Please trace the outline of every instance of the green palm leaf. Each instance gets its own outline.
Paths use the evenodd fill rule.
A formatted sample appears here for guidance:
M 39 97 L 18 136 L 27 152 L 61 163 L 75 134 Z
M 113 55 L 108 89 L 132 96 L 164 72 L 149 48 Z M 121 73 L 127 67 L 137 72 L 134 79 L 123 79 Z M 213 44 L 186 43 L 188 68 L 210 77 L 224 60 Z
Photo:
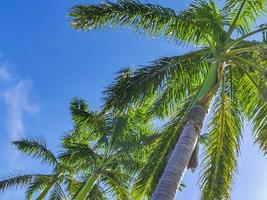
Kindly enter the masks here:
M 49 200 L 65 200 L 67 199 L 65 195 L 64 191 L 60 185 L 60 184 L 57 183 L 54 185 L 49 197 Z
M 89 145 L 81 143 L 74 143 L 67 146 L 65 146 L 65 150 L 60 153 L 59 158 L 63 163 L 69 164 L 73 167 L 78 167 L 78 170 L 80 167 L 84 168 L 88 168 L 89 163 L 91 164 L 89 165 L 94 165 L 102 158 L 93 150 L 95 149 L 91 149 Z
M 237 81 L 233 82 L 231 75 L 231 69 L 229 69 L 222 78 L 221 87 L 215 100 L 212 107 L 210 121 L 208 127 L 209 132 L 208 139 L 209 142 L 205 145 L 204 159 L 203 164 L 200 181 L 202 190 L 202 194 L 201 199 L 205 200 L 216 199 L 220 200 L 225 199 L 230 199 L 231 186 L 233 179 L 233 173 L 235 172 L 237 164 L 237 156 L 239 149 L 239 145 L 242 129 L 242 118 L 236 97 L 231 95 L 236 95 L 235 91 L 237 88 Z
M 4 179 L 3 178 L 0 182 L 0 190 L 3 191 L 11 187 L 17 187 L 15 188 L 24 187 L 31 182 L 35 175 L 31 175 L 33 174 L 29 175 L 21 175 L 8 177 Z
M 142 100 L 142 102 L 148 101 L 149 97 L 157 95 L 163 96 L 156 100 L 153 110 L 157 113 L 159 113 L 156 108 L 160 101 L 166 100 L 163 105 L 170 103 L 172 103 L 170 93 L 174 93 L 175 97 L 179 97 L 178 99 L 172 98 L 176 101 L 184 101 L 188 92 L 192 91 L 192 85 L 195 86 L 188 80 L 194 81 L 196 86 L 202 80 L 204 75 L 207 71 L 207 55 L 211 52 L 207 49 L 203 49 L 198 51 L 189 53 L 185 55 L 165 58 L 153 62 L 152 65 L 140 68 L 133 72 L 129 69 L 122 70 L 119 76 L 115 82 L 105 91 L 105 111 L 112 108 L 122 110 L 131 103 Z M 159 110 L 163 108 L 167 106 L 161 106 Z
M 190 42 L 200 43 L 201 42 L 206 41 L 206 37 L 208 33 L 205 28 L 206 23 L 198 23 L 200 18 L 199 16 L 193 16 L 194 12 L 189 12 L 176 14 L 172 9 L 164 8 L 158 5 L 148 4 L 143 4 L 138 1 L 120 0 L 115 3 L 109 1 L 99 5 L 82 5 L 73 7 L 69 13 L 69 15 L 73 18 L 71 22 L 73 27 L 76 29 L 80 29 L 85 30 L 111 26 L 112 27 L 122 26 L 123 27 L 132 26 L 137 32 L 145 32 L 152 36 L 163 36 L 166 38 Z M 191 17 L 197 17 L 197 19 Z
M 108 200 L 108 199 L 105 194 L 105 191 L 97 184 L 95 184 L 89 194 L 86 200 Z
M 243 35 L 248 33 L 251 29 L 251 24 L 255 24 L 257 19 L 260 17 L 262 17 L 266 14 L 267 10 L 267 2 L 264 0 L 227 0 L 224 9 L 228 11 L 229 14 L 228 19 L 230 25 L 231 23 L 232 27 L 231 26 L 232 30 L 230 33 L 232 33 L 233 29 L 236 29 L 239 33 Z
M 129 176 L 124 174 L 121 172 L 117 170 L 111 170 L 105 169 L 107 170 L 101 170 L 101 172 L 100 172 L 103 176 L 102 180 L 107 188 L 107 192 L 116 199 L 121 200 L 126 200 L 130 199 L 129 193 L 128 190 L 129 185 L 128 187 Z
M 29 185 L 26 190 L 26 194 L 25 196 L 27 200 L 31 200 L 34 194 L 35 193 L 42 190 L 43 189 L 44 189 L 47 184 L 47 182 L 42 179 L 35 178 Z
M 20 140 L 12 142 L 17 148 L 20 151 L 35 158 L 42 159 L 40 160 L 44 163 L 47 163 L 55 166 L 58 164 L 57 160 L 55 156 L 51 151 L 47 149 L 46 144 L 44 141 L 40 141 L 33 139 L 22 138 Z
M 77 180 L 75 180 L 77 179 L 71 176 L 66 176 L 65 180 L 64 181 L 65 190 L 69 195 L 70 196 L 73 198 L 79 189 L 83 184 L 83 183 Z
M 244 75 L 240 80 L 240 102 L 242 102 L 242 105 L 244 113 L 249 120 L 252 124 L 253 128 L 253 133 L 255 138 L 255 142 L 259 144 L 261 149 L 263 150 L 264 154 L 267 154 L 267 103 L 262 97 L 259 90 L 247 75 Z
M 79 98 L 74 98 L 71 103 L 71 111 L 72 117 L 74 121 L 80 129 L 83 129 L 84 128 L 88 130 L 89 128 L 95 134 L 99 134 L 106 130 L 104 125 L 105 123 L 105 118 L 98 113 L 97 112 L 89 111 L 89 107 L 87 103 L 83 100 Z

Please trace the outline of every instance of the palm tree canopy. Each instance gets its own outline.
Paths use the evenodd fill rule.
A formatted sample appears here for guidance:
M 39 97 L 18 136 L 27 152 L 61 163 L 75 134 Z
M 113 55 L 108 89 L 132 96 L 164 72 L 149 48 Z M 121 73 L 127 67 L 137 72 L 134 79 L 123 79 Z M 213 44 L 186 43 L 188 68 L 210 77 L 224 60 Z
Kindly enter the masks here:
M 74 124 L 74 128 L 72 132 L 64 136 L 63 141 L 63 149 L 59 155 L 59 159 L 68 166 L 74 168 L 79 187 L 72 189 L 74 196 L 85 183 L 85 180 L 87 180 L 95 174 L 98 176 L 97 181 L 90 192 L 88 194 L 87 198 L 92 199 L 94 196 L 100 199 L 106 198 L 108 196 L 112 196 L 116 199 L 129 199 L 129 182 L 141 167 L 146 156 L 142 143 L 149 139 L 150 135 L 153 133 L 152 128 L 149 122 L 144 125 L 144 113 L 147 106 L 144 106 L 134 110 L 130 110 L 126 113 L 117 115 L 111 114 L 106 114 L 89 110 L 89 107 L 83 99 L 75 98 L 71 103 L 71 111 Z M 68 190 L 71 191 L 71 184 L 67 180 Z M 92 190 L 96 192 L 94 194 Z
M 146 166 L 142 169 L 140 178 L 136 183 L 134 194 L 140 200 L 145 196 L 150 197 L 161 175 L 170 154 L 179 137 L 188 111 L 192 104 L 199 103 L 203 98 L 201 86 L 210 70 L 215 64 L 218 69 L 217 80 L 213 81 L 218 87 L 215 98 L 211 103 L 210 115 L 207 127 L 208 134 L 205 149 L 202 172 L 200 180 L 202 191 L 202 199 L 229 199 L 234 172 L 236 170 L 244 119 L 249 120 L 253 127 L 253 136 L 263 152 L 267 154 L 267 116 L 266 89 L 266 25 L 256 26 L 257 19 L 267 14 L 267 0 L 225 0 L 222 7 L 217 7 L 215 0 L 197 0 L 190 4 L 188 8 L 179 12 L 157 5 L 130 0 L 120 0 L 115 2 L 106 2 L 99 5 L 79 5 L 72 8 L 69 13 L 72 18 L 71 24 L 76 29 L 87 30 L 99 28 L 131 27 L 135 31 L 139 33 L 145 33 L 153 37 L 161 37 L 180 44 L 185 44 L 195 47 L 193 50 L 184 55 L 165 57 L 155 61 L 150 65 L 139 68 L 135 70 L 128 68 L 121 71 L 115 82 L 105 91 L 105 110 L 126 111 L 130 105 L 142 105 L 151 102 L 148 112 L 151 118 L 162 117 L 160 118 L 171 117 L 170 121 L 163 128 L 160 134 L 155 137 L 151 146 L 152 153 Z M 263 41 L 258 42 L 247 40 L 252 36 L 258 33 L 263 33 Z

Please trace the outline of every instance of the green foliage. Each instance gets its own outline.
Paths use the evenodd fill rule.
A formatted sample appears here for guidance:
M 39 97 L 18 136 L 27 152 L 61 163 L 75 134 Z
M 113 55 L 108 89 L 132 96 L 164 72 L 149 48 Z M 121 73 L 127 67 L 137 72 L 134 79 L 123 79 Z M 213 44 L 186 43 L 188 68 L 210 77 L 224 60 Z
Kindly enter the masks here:
M 206 33 L 202 23 L 197 23 L 198 16 L 194 15 L 194 10 L 188 10 L 188 12 L 177 13 L 173 10 L 168 8 L 164 8 L 158 5 L 148 4 L 150 3 L 144 4 L 138 1 L 120 0 L 114 3 L 109 1 L 99 5 L 81 5 L 73 7 L 68 14 L 73 17 L 71 24 L 76 29 L 80 29 L 84 30 L 100 28 L 112 27 L 114 28 L 119 26 L 124 27 L 131 27 L 138 32 L 144 32 L 154 37 L 162 36 L 171 40 L 176 40 L 198 43 L 206 42 L 200 38 Z
M 16 188 L 21 187 L 23 187 L 30 183 L 33 177 L 33 175 L 16 175 L 18 176 L 14 176 L 8 177 L 6 178 L 1 180 L 0 183 L 0 189 L 3 191 L 10 187 L 11 187 L 15 186 Z
M 259 144 L 265 155 L 267 154 L 267 101 L 263 99 L 258 89 L 247 75 L 244 75 L 240 80 L 240 100 L 242 103 L 243 110 L 245 115 L 249 120 L 252 124 L 253 128 L 253 133 L 255 138 L 255 142 Z
M 119 110 L 125 109 L 132 103 L 137 103 L 141 101 L 141 103 L 153 102 L 149 112 L 149 116 L 159 116 L 161 117 L 170 115 L 170 110 L 179 102 L 185 101 L 185 100 L 196 88 L 203 80 L 209 67 L 209 61 L 210 49 L 203 49 L 198 51 L 192 52 L 182 56 L 163 58 L 157 61 L 154 61 L 152 65 L 143 67 L 138 69 L 133 72 L 129 69 L 126 69 L 120 72 L 119 76 L 115 82 L 111 85 L 108 88 L 105 92 L 105 109 L 108 110 L 112 108 Z M 154 95 L 157 97 L 153 99 Z
M 39 176 L 38 178 L 33 178 L 35 179 L 31 181 L 28 186 L 26 190 L 26 194 L 25 196 L 27 200 L 31 200 L 32 199 L 34 194 L 41 190 L 46 186 L 47 182 L 42 180 Z
M 26 187 L 26 199 L 31 199 L 38 191 L 42 195 L 48 195 L 50 200 L 75 198 L 84 187 L 89 179 L 94 181 L 86 189 L 87 200 L 104 200 L 111 196 L 117 199 L 150 199 L 176 143 L 187 120 L 188 113 L 194 102 L 199 103 L 198 96 L 206 85 L 204 81 L 211 66 L 215 66 L 217 71 L 216 77 L 212 77 L 216 83 L 208 84 L 209 88 L 217 89 L 216 96 L 212 103 L 208 120 L 207 133 L 200 137 L 200 141 L 204 146 L 203 162 L 200 183 L 203 200 L 219 200 L 230 199 L 231 187 L 237 165 L 244 118 L 252 124 L 255 141 L 267 155 L 267 124 L 266 35 L 267 27 L 265 23 L 255 30 L 251 30 L 258 18 L 267 13 L 267 0 L 226 0 L 220 9 L 213 0 L 196 0 L 189 4 L 188 8 L 179 12 L 157 5 L 130 0 L 120 0 L 115 2 L 108 1 L 98 5 L 79 5 L 72 8 L 68 14 L 72 17 L 71 24 L 76 30 L 86 30 L 113 27 L 131 28 L 138 33 L 145 33 L 152 37 L 159 37 L 181 44 L 199 47 L 183 55 L 161 58 L 137 69 L 127 68 L 120 71 L 117 79 L 106 89 L 104 98 L 105 102 L 104 109 L 100 112 L 91 110 L 84 100 L 76 98 L 71 102 L 70 108 L 74 127 L 61 138 L 62 143 L 60 152 L 57 157 L 47 148 L 45 142 L 26 138 L 13 142 L 20 151 L 35 158 L 40 159 L 42 163 L 49 164 L 54 168 L 50 175 L 39 174 L 16 176 L 9 177 L 0 181 L 0 190 L 5 190 L 10 187 Z M 168 121 L 161 129 L 157 130 L 152 126 L 152 120 L 161 118 Z M 248 41 L 247 38 L 261 32 L 263 36 L 262 41 Z M 206 90 L 204 96 L 214 96 Z M 89 178 L 96 174 L 96 181 Z
M 44 163 L 49 163 L 47 164 L 57 165 L 58 163 L 56 158 L 52 152 L 48 150 L 44 141 L 40 141 L 32 139 L 22 138 L 21 140 L 15 141 L 13 143 L 17 148 L 20 151 L 35 158 L 41 159 L 40 160 Z
M 51 191 L 50 199 L 59 199 L 58 194 L 62 196 L 63 192 L 62 188 L 59 192 L 59 187 L 62 181 L 62 178 L 66 170 L 51 151 L 47 149 L 46 144 L 44 141 L 33 139 L 22 138 L 20 140 L 12 142 L 17 148 L 20 151 L 35 158 L 40 159 L 42 163 L 50 164 L 53 168 L 53 172 L 50 174 L 37 174 L 17 176 L 11 176 L 10 178 L 4 179 L 0 181 L 0 189 L 5 190 L 12 186 L 19 187 L 27 187 L 25 196 L 28 200 L 32 199 L 34 194 L 40 191 L 40 196 L 45 195 Z
M 145 114 L 148 108 L 147 104 L 141 107 L 129 109 L 128 112 L 117 115 L 91 111 L 85 101 L 76 97 L 71 103 L 71 110 L 74 126 L 73 130 L 69 132 L 62 137 L 62 147 L 57 157 L 46 147 L 45 142 L 40 140 L 23 138 L 13 143 L 20 151 L 35 158 L 41 159 L 42 163 L 47 163 L 54 167 L 51 174 L 39 174 L 16 176 L 9 177 L 0 181 L 0 189 L 5 190 L 10 187 L 26 187 L 26 199 L 32 199 L 34 195 L 38 195 L 37 200 L 48 196 L 51 200 L 75 198 L 86 182 L 93 174 L 97 174 L 96 181 L 92 183 L 92 188 L 89 188 L 86 199 L 97 199 L 101 200 L 108 199 L 107 196 L 112 196 L 116 199 L 129 199 L 129 192 L 130 182 L 137 173 L 144 161 L 147 154 L 143 145 L 148 140 L 153 131 L 151 123 L 146 121 Z
M 117 199 L 126 200 L 130 199 L 129 192 L 128 187 L 129 189 L 128 181 L 129 183 L 129 176 L 124 173 L 119 172 L 121 171 L 115 170 L 102 170 L 101 173 L 103 176 L 102 181 L 106 182 L 105 183 L 105 187 L 107 191 L 113 198 Z
M 61 186 L 59 185 L 61 184 L 55 184 L 55 186 L 53 188 L 49 197 L 49 200 L 65 200 L 67 199 L 63 190 Z
M 259 17 L 263 17 L 267 12 L 267 0 L 226 0 L 221 8 L 217 6 L 214 0 L 197 0 L 192 3 L 184 10 L 178 12 L 156 5 L 134 1 L 121 0 L 116 2 L 106 2 L 99 5 L 81 5 L 73 7 L 69 13 L 72 18 L 71 22 L 74 28 L 84 30 L 110 27 L 130 27 L 140 33 L 144 32 L 153 37 L 159 36 L 166 39 L 186 44 L 199 45 L 199 50 L 190 52 L 184 55 L 169 57 L 164 57 L 147 66 L 143 66 L 137 69 L 126 68 L 119 72 L 118 78 L 105 90 L 105 111 L 118 113 L 125 112 L 134 106 L 150 105 L 148 110 L 147 119 L 170 119 L 163 129 L 156 133 L 148 141 L 148 151 L 151 152 L 146 163 L 142 168 L 134 187 L 133 194 L 135 199 L 150 198 L 182 129 L 190 103 L 201 90 L 203 82 L 211 65 L 216 63 L 217 69 L 217 96 L 212 102 L 212 107 L 209 119 L 208 133 L 200 138 L 205 147 L 203 170 L 201 176 L 202 199 L 229 199 L 234 172 L 237 166 L 236 159 L 239 149 L 239 144 L 242 133 L 242 123 L 244 117 L 253 124 L 253 132 L 255 140 L 266 154 L 267 150 L 266 114 L 266 93 L 267 89 L 266 72 L 266 34 L 267 28 L 265 23 L 255 30 L 251 30 Z M 245 40 L 258 33 L 263 33 L 263 42 Z
M 267 2 L 263 0 L 227 0 L 224 8 L 227 12 L 227 19 L 229 22 L 229 24 L 233 25 L 234 30 L 235 29 L 242 35 L 246 34 L 251 31 L 251 24 L 255 24 L 256 23 L 258 18 L 262 17 L 266 14 L 267 10 Z
M 138 168 L 144 159 L 139 154 L 143 152 L 144 147 L 140 143 L 146 139 L 142 136 L 149 136 L 152 132 L 150 123 L 144 124 L 146 105 L 142 107 L 129 109 L 127 113 L 122 113 L 118 115 L 105 114 L 89 111 L 83 108 L 88 108 L 85 102 L 78 99 L 74 99 L 71 105 L 76 105 L 71 107 L 72 111 L 72 115 L 75 123 L 75 129 L 79 127 L 78 136 L 76 131 L 71 135 L 68 135 L 66 139 L 70 142 L 64 143 L 64 150 L 59 157 L 63 162 L 73 167 L 80 172 L 76 175 L 84 176 L 84 173 L 92 174 L 93 173 L 97 173 L 99 177 L 95 184 L 98 188 L 102 188 L 104 192 L 119 199 L 127 199 L 129 195 L 128 190 L 129 186 L 128 183 L 138 170 Z M 90 198 L 90 191 L 94 189 L 92 187 L 88 192 Z M 75 140 L 70 140 L 71 136 L 75 138 Z M 90 136 L 84 137 L 88 132 Z M 94 112 L 94 115 L 89 114 Z
M 226 199 L 230 199 L 231 186 L 236 168 L 237 164 L 237 155 L 239 151 L 239 146 L 243 123 L 237 97 L 236 98 L 237 81 L 232 81 L 231 78 L 232 69 L 230 69 L 225 72 L 221 85 L 210 112 L 210 117 L 211 119 L 208 125 L 209 134 L 208 139 L 209 142 L 205 145 L 204 158 L 200 182 L 202 189 L 202 195 L 201 199 L 212 199 L 217 200 Z

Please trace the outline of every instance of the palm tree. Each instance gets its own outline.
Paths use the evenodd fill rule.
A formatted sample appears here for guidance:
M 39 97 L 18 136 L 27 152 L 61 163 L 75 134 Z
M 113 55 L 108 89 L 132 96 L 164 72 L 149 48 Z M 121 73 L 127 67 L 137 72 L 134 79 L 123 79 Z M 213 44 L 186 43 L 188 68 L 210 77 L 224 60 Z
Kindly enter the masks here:
M 40 192 L 38 196 L 37 194 L 36 200 L 42 200 L 50 193 L 49 199 L 54 200 L 59 200 L 67 199 L 61 184 L 65 178 L 65 173 L 67 170 L 57 159 L 55 155 L 46 147 L 46 143 L 43 141 L 35 139 L 30 139 L 23 138 L 13 143 L 17 148 L 21 152 L 41 160 L 42 164 L 49 164 L 53 168 L 53 172 L 50 174 L 34 174 L 18 175 L 9 177 L 0 181 L 0 190 L 5 190 L 11 187 L 23 187 L 27 186 L 26 193 L 26 199 L 28 200 L 32 199 L 35 193 Z
M 133 178 L 144 163 L 147 154 L 143 144 L 149 144 L 153 131 L 152 126 L 149 122 L 145 124 L 144 114 L 146 106 L 133 110 L 129 110 L 127 113 L 116 116 L 99 112 L 90 111 L 88 105 L 83 100 L 75 98 L 71 103 L 71 111 L 74 123 L 74 128 L 62 138 L 62 150 L 57 158 L 47 147 L 45 142 L 40 140 L 23 138 L 13 143 L 21 152 L 41 160 L 43 164 L 49 164 L 53 169 L 52 174 L 30 174 L 14 176 L 6 178 L 0 181 L 0 190 L 5 190 L 11 187 L 27 187 L 26 194 L 26 199 L 32 199 L 34 194 L 40 191 L 36 198 L 38 200 L 43 200 L 49 193 L 49 199 L 54 200 L 73 199 L 77 200 L 81 199 L 94 200 L 106 200 L 112 196 L 116 199 L 124 200 L 129 199 L 129 185 Z
M 259 66 L 255 64 L 266 60 L 262 54 L 265 44 L 248 40 L 252 36 L 258 33 L 266 32 L 267 26 L 263 25 L 252 30 L 252 25 L 256 24 L 258 18 L 266 14 L 267 0 L 225 0 L 222 8 L 216 5 L 215 0 L 197 0 L 190 4 L 188 8 L 179 12 L 157 5 L 129 0 L 120 0 L 116 2 L 105 2 L 99 5 L 79 5 L 72 8 L 69 14 L 72 18 L 71 24 L 76 29 L 85 30 L 110 27 L 132 27 L 135 31 L 143 33 L 153 37 L 161 37 L 177 44 L 185 44 L 195 48 L 186 54 L 170 57 L 165 57 L 155 61 L 150 65 L 135 70 L 127 69 L 123 70 L 117 80 L 106 91 L 105 111 L 125 110 L 130 104 L 141 105 L 149 100 L 153 102 L 149 112 L 150 117 L 160 118 L 173 117 L 164 128 L 161 135 L 155 139 L 153 151 L 147 164 L 141 171 L 141 178 L 137 182 L 134 190 L 135 198 L 139 199 L 145 196 L 149 197 L 153 194 L 152 199 L 169 200 L 174 198 L 177 189 L 187 168 L 195 168 L 197 164 L 197 159 L 198 140 L 206 113 L 209 112 L 207 141 L 205 148 L 203 166 L 200 181 L 202 192 L 202 199 L 229 199 L 231 186 L 236 167 L 243 127 L 243 120 L 248 119 L 253 127 L 253 135 L 262 150 L 267 154 L 267 140 L 266 127 L 267 105 L 262 96 L 260 81 L 251 69 L 257 70 Z M 254 54 L 258 56 L 250 56 Z
M 150 123 L 143 125 L 143 113 L 144 107 L 135 110 L 134 112 L 129 110 L 126 114 L 115 116 L 112 114 L 105 114 L 98 112 L 90 111 L 84 100 L 78 99 L 74 99 L 71 104 L 71 108 L 73 119 L 75 123 L 75 127 L 74 131 L 63 138 L 63 150 L 59 158 L 62 162 L 74 168 L 77 179 L 80 183 L 80 188 L 72 190 L 73 196 L 75 200 L 94 199 L 108 199 L 107 197 L 113 196 L 114 198 L 123 200 L 130 199 L 129 192 L 129 183 L 140 167 L 144 162 L 145 154 L 143 146 L 140 142 L 149 141 L 149 135 L 153 133 Z M 102 191 L 97 193 L 95 191 Z

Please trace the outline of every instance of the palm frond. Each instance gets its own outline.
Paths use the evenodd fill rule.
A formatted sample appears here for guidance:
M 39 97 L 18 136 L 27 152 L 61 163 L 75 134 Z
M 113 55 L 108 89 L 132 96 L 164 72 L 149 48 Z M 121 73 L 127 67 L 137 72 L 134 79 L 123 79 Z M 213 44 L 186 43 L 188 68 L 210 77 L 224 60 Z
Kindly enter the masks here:
M 199 43 L 206 42 L 208 34 L 210 33 L 206 22 L 199 23 L 203 17 L 198 14 L 207 14 L 207 12 L 196 13 L 199 15 L 194 15 L 194 6 L 193 4 L 192 9 L 187 11 L 176 14 L 175 10 L 147 3 L 145 5 L 138 1 L 120 0 L 114 3 L 109 1 L 98 5 L 83 5 L 75 6 L 70 10 L 69 15 L 73 18 L 71 22 L 72 26 L 76 29 L 86 30 L 91 29 L 111 27 L 133 27 L 133 29 L 139 32 L 144 32 L 154 37 L 159 36 L 164 36 L 165 38 L 178 40 L 191 43 Z
M 52 191 L 50 193 L 49 200 L 65 200 L 67 199 L 65 195 L 64 191 L 60 185 L 61 184 L 56 183 L 53 187 Z
M 106 195 L 105 190 L 102 189 L 99 185 L 100 184 L 95 184 L 89 194 L 86 200 L 108 200 L 107 196 Z
M 251 80 L 245 73 L 244 75 L 240 80 L 240 95 L 239 97 L 242 104 L 243 111 L 245 115 L 249 120 L 252 124 L 253 128 L 253 133 L 255 138 L 255 142 L 259 144 L 264 154 L 267 154 L 267 101 L 264 100 L 260 92 L 253 82 Z
M 68 193 L 71 198 L 73 198 L 78 191 L 83 185 L 83 182 L 79 181 L 79 180 L 72 176 L 65 176 L 64 184 L 65 190 Z
M 0 181 L 0 190 L 3 191 L 11 187 L 19 188 L 20 187 L 24 187 L 26 186 L 31 182 L 35 175 L 18 175 L 16 176 L 12 176 L 5 178 Z
M 165 88 L 158 94 L 149 111 L 148 112 L 149 117 L 157 117 L 163 119 L 170 116 L 175 113 L 177 108 L 177 104 L 182 102 L 196 90 L 203 81 L 206 74 L 210 66 L 209 62 L 205 61 L 203 57 L 203 61 L 201 58 L 198 62 L 196 61 L 188 62 L 186 66 L 197 66 L 200 70 L 198 71 L 190 70 L 186 73 L 179 73 L 172 79 L 167 79 Z
M 249 33 L 251 30 L 251 24 L 255 24 L 257 19 L 264 16 L 267 12 L 267 2 L 264 0 L 227 0 L 223 10 L 227 10 L 229 14 L 228 18 L 229 24 L 231 24 L 233 29 L 234 28 L 242 35 Z
M 56 157 L 51 151 L 47 149 L 46 144 L 44 141 L 33 139 L 22 138 L 20 140 L 12 142 L 17 148 L 20 151 L 35 158 L 41 159 L 42 163 L 47 163 L 52 165 L 55 166 L 58 164 Z
M 129 182 L 128 176 L 117 170 L 110 170 L 106 169 L 108 170 L 101 170 L 101 173 L 103 176 L 102 180 L 107 188 L 107 193 L 113 197 L 113 198 L 121 200 L 126 200 L 130 199 L 128 189 L 128 180 Z
M 239 150 L 239 145 L 243 126 L 242 125 L 242 117 L 237 99 L 237 97 L 231 95 L 236 95 L 237 85 L 237 81 L 233 82 L 231 71 L 230 68 L 223 76 L 219 90 L 212 106 L 210 121 L 208 125 L 209 134 L 208 139 L 209 142 L 205 145 L 204 158 L 202 165 L 202 171 L 200 181 L 202 192 L 201 199 L 206 200 L 215 199 L 219 200 L 230 199 L 231 186 L 237 165 L 237 157 Z
M 101 157 L 92 149 L 86 144 L 80 143 L 74 143 L 70 145 L 69 145 L 59 154 L 59 158 L 63 163 L 78 167 L 78 168 L 83 167 L 87 168 L 92 165 L 94 165 L 98 162 Z
M 185 19 L 186 18 L 191 19 L 194 23 L 195 26 L 199 26 L 204 28 L 204 30 L 194 30 L 195 32 L 192 36 L 190 35 L 189 37 L 197 37 L 192 41 L 203 41 L 203 37 L 206 37 L 206 44 L 208 44 L 210 48 L 214 49 L 215 46 L 218 40 L 222 40 L 225 33 L 224 29 L 225 23 L 225 14 L 216 4 L 214 0 L 204 1 L 206 0 L 195 0 L 190 4 L 186 10 L 181 13 Z M 184 30 L 188 27 L 184 26 Z M 199 42 L 196 42 L 197 45 L 199 45 Z M 198 31 L 202 31 L 202 33 L 200 32 Z
M 48 181 L 43 179 L 37 178 L 35 177 L 34 179 L 29 185 L 26 190 L 26 194 L 25 196 L 27 200 L 32 200 L 32 198 L 34 194 L 35 193 L 43 189 L 44 189 L 48 182 L 46 182 Z
M 210 53 L 209 49 L 204 49 L 179 56 L 169 57 L 163 58 L 153 62 L 152 65 L 143 67 L 133 71 L 129 69 L 122 70 L 114 83 L 109 86 L 105 92 L 105 110 L 114 109 L 120 110 L 124 109 L 132 103 L 152 101 L 148 99 L 158 95 L 162 96 L 165 92 L 170 93 L 174 93 L 176 97 L 181 97 L 177 100 L 184 100 L 186 95 L 187 91 L 191 91 L 191 84 L 188 80 L 192 81 L 196 84 L 203 79 L 203 75 L 207 70 L 206 59 Z M 167 105 L 171 97 L 170 97 L 169 93 L 166 99 Z M 182 86 L 178 86 L 180 82 Z M 174 89 L 181 89 L 177 91 Z M 156 100 L 158 103 L 160 100 Z
M 105 130 L 105 119 L 100 113 L 94 112 L 89 110 L 89 107 L 87 103 L 82 99 L 78 98 L 74 98 L 71 103 L 71 111 L 72 117 L 74 121 L 80 129 L 83 128 L 88 129 L 88 128 L 92 130 L 94 134 L 100 133 Z
M 263 33 L 266 32 L 267 28 L 267 26 L 262 26 L 264 27 L 261 27 L 257 29 L 252 31 L 245 34 L 244 34 L 238 38 L 229 43 L 228 47 L 234 47 L 242 42 L 246 39 L 259 33 Z
M 127 137 L 129 128 L 128 125 L 128 120 L 126 116 L 119 116 L 114 119 L 114 120 L 111 137 L 109 144 L 114 147 L 114 143 L 115 143 L 119 140 L 125 140 L 125 137 Z

